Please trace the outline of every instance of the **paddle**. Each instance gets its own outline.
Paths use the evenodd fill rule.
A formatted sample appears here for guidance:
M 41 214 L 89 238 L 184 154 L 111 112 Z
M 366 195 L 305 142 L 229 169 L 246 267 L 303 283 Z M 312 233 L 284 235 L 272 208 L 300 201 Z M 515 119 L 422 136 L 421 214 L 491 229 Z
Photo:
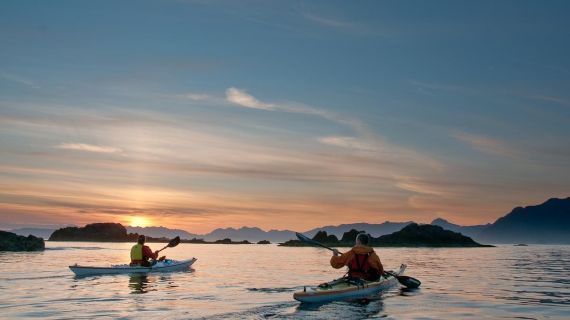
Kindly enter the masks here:
M 297 232 L 296 235 L 297 237 L 300 241 L 315 245 L 319 246 L 332 251 L 334 252 L 336 250 L 324 245 L 317 241 L 309 238 L 302 234 Z M 340 252 L 339 252 L 339 253 L 343 254 Z
M 167 248 L 169 248 L 176 247 L 180 242 L 180 238 L 181 237 L 177 236 L 176 237 L 169 241 L 169 242 L 166 246 L 161 249 L 156 252 L 159 253 Z
M 385 271 L 385 273 L 386 273 L 393 276 L 397 278 L 397 279 L 400 283 L 408 288 L 413 289 L 418 288 L 421 284 L 421 283 L 418 279 L 412 278 L 414 277 L 396 275 L 396 274 L 390 271 Z
M 417 288 L 421 285 L 420 281 L 414 278 L 407 276 L 401 276 L 389 271 L 385 271 L 385 273 L 389 274 L 396 278 L 399 282 L 401 284 L 409 288 Z M 325 248 L 334 252 L 335 250 L 315 240 L 311 239 L 300 233 L 296 233 L 297 238 L 301 241 L 307 243 L 319 246 Z

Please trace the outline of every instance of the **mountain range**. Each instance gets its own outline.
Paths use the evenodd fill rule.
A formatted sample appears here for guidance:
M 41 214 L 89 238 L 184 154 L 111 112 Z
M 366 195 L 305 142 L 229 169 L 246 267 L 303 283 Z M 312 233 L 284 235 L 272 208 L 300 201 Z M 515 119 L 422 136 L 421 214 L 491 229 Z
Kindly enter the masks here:
M 461 233 L 478 241 L 490 243 L 570 243 L 570 197 L 562 199 L 552 198 L 541 204 L 531 206 L 514 208 L 511 212 L 491 223 L 485 225 L 461 226 L 440 218 L 433 220 L 430 224 L 442 227 L 445 229 Z M 127 227 L 128 233 L 138 233 L 157 238 L 164 237 L 171 238 L 175 236 L 179 236 L 184 239 L 201 238 L 207 241 L 212 241 L 227 238 L 237 241 L 247 240 L 252 241 L 268 240 L 274 242 L 283 242 L 295 238 L 295 232 L 290 230 L 275 230 L 265 231 L 256 227 L 226 228 L 218 228 L 206 234 L 195 234 L 182 230 L 163 227 Z M 312 237 L 319 231 L 325 231 L 330 235 L 340 237 L 346 232 L 352 229 L 364 230 L 373 236 L 377 237 L 393 233 L 414 222 L 386 222 L 377 224 L 365 223 L 342 224 L 335 226 L 326 226 L 305 231 L 305 235 Z M 14 233 L 26 236 L 30 234 L 47 239 L 54 229 L 24 228 L 10 231 Z
M 172 238 L 178 236 L 184 239 L 201 238 L 201 235 L 193 234 L 181 229 L 175 229 L 167 228 L 162 226 L 142 227 L 127 226 L 126 228 L 128 233 L 134 233 L 143 234 L 155 238 Z
M 10 230 L 9 231 L 18 235 L 26 236 L 31 235 L 45 239 L 48 239 L 50 236 L 55 230 L 56 229 L 48 228 L 20 228 L 16 229 Z

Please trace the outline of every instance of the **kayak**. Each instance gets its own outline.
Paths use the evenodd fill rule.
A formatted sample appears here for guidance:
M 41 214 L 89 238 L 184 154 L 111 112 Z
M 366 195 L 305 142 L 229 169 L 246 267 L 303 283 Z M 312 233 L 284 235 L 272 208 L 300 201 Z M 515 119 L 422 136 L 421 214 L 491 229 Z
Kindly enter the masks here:
M 393 275 L 385 274 L 377 281 L 350 281 L 346 278 L 341 278 L 313 287 L 304 287 L 304 291 L 295 292 L 293 296 L 295 300 L 307 303 L 320 303 L 338 300 L 342 300 L 359 299 L 378 294 L 391 288 L 398 284 L 398 280 Z M 403 274 L 406 268 L 406 264 L 402 264 L 398 271 L 392 272 L 398 276 Z
M 144 274 L 154 272 L 166 272 L 183 271 L 188 270 L 193 263 L 198 259 L 195 258 L 185 260 L 174 260 L 168 259 L 158 262 L 154 265 L 149 267 L 135 266 L 131 266 L 127 264 L 117 265 L 112 265 L 109 267 L 83 266 L 77 265 L 69 266 L 70 270 L 77 276 L 96 275 L 119 274 Z

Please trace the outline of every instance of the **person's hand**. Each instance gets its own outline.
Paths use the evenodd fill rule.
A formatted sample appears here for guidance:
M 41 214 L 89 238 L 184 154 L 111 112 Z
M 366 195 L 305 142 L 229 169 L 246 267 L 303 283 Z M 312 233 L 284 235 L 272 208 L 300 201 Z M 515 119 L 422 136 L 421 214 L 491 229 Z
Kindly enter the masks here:
M 153 253 L 157 256 L 158 256 L 159 252 L 158 250 Z
M 164 261 L 166 258 L 166 256 L 163 256 L 159 258 L 158 261 Z
M 338 256 L 340 253 L 337 249 L 333 249 L 333 254 L 334 256 Z

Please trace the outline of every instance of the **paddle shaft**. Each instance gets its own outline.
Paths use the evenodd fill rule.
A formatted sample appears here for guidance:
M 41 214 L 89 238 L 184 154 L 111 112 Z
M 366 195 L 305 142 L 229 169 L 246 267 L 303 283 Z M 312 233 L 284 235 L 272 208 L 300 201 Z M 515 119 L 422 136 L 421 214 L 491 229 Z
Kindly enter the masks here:
M 169 241 L 169 242 L 166 246 L 161 249 L 156 252 L 159 253 L 169 247 L 173 247 L 177 246 L 180 242 L 180 238 L 178 236 L 173 239 Z
M 335 252 L 335 251 L 340 253 L 341 255 L 342 253 L 317 241 L 309 238 L 300 233 L 296 233 L 298 239 L 304 242 L 313 244 L 329 250 Z
M 316 241 L 314 241 L 314 245 L 315 244 L 322 247 L 334 252 L 336 251 L 337 252 L 340 254 L 343 254 L 337 250 L 322 244 Z

